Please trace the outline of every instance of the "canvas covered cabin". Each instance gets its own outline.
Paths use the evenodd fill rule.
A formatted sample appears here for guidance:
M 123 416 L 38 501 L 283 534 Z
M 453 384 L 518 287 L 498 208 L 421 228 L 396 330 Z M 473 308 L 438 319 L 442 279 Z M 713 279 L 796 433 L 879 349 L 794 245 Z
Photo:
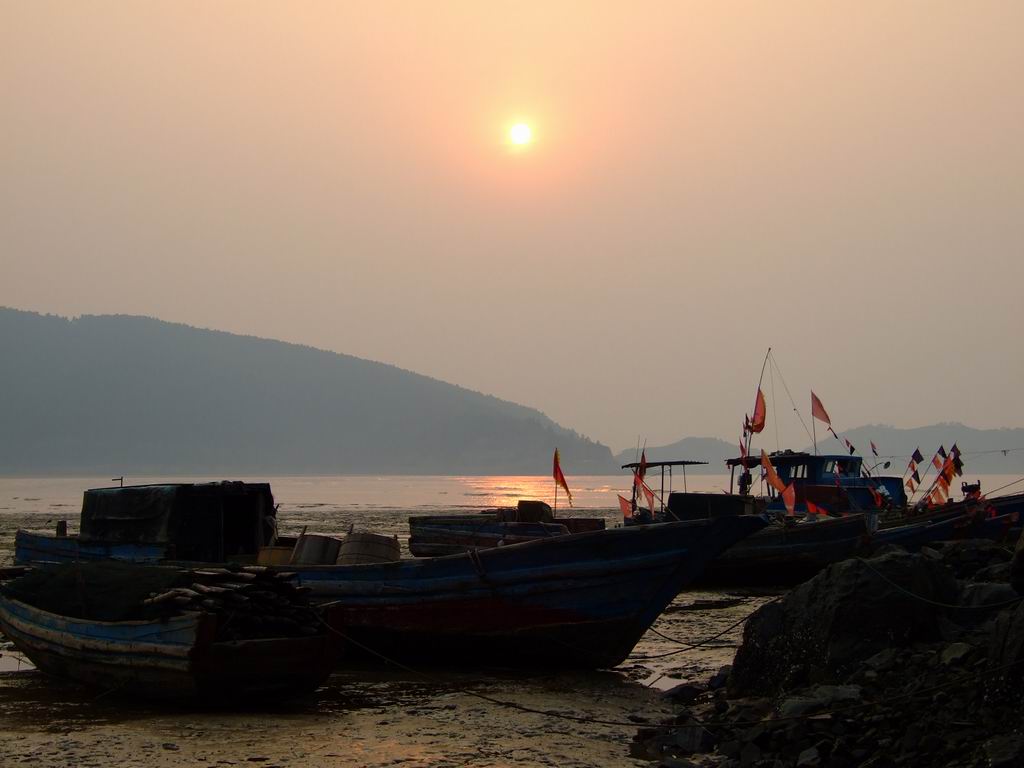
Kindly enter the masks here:
M 795 511 L 807 512 L 807 500 L 829 513 L 867 511 L 877 509 L 874 493 L 879 493 L 884 506 L 904 507 L 908 500 L 900 477 L 867 475 L 863 470 L 863 460 L 861 456 L 840 454 L 817 455 L 804 452 L 783 451 L 770 454 L 769 459 L 782 482 L 787 485 L 793 483 L 796 496 Z M 725 461 L 730 470 L 730 492 L 733 488 L 737 467 L 742 468 L 739 486 L 741 494 L 750 486 L 749 470 L 761 466 L 760 457 L 748 456 Z M 785 511 L 784 501 L 767 483 L 764 490 L 769 500 L 766 508 L 770 511 Z
M 19 530 L 16 539 L 16 560 L 21 563 L 75 560 L 120 559 L 139 562 L 176 561 L 219 562 L 255 559 L 261 547 L 272 544 L 276 531 L 276 511 L 269 483 L 224 482 L 160 484 L 90 489 L 84 492 L 79 534 L 75 536 L 44 536 Z

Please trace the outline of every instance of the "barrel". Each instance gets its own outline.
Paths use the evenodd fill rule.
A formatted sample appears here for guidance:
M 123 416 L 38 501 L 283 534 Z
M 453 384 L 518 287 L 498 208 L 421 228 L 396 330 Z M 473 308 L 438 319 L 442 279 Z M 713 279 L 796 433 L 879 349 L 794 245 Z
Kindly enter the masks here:
M 401 551 L 397 537 L 388 536 L 370 533 L 349 533 L 341 544 L 340 553 L 337 558 L 337 564 L 342 565 L 369 564 L 390 562 L 399 560 Z
M 290 564 L 301 565 L 330 565 L 336 561 L 341 545 L 341 540 L 332 537 L 314 534 L 304 534 L 299 537 L 290 560 Z
M 256 561 L 257 565 L 287 565 L 291 562 L 291 558 L 294 550 L 294 546 L 265 546 L 259 548 Z

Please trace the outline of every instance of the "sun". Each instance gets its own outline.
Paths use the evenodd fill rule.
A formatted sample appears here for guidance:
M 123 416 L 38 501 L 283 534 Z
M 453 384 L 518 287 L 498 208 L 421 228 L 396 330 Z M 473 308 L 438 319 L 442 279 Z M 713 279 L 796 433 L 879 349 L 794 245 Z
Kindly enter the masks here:
M 530 125 L 521 122 L 513 125 L 509 130 L 509 139 L 513 145 L 523 147 L 529 144 L 533 141 L 533 131 Z

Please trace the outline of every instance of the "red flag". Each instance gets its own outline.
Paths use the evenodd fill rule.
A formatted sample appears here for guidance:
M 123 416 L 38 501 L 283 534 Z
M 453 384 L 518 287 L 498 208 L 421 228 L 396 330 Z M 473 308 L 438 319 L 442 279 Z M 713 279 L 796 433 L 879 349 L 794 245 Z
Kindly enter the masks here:
M 553 477 L 557 485 L 560 485 L 564 490 L 568 498 L 570 508 L 572 505 L 572 496 L 568 486 L 564 475 L 560 466 L 560 459 L 557 447 L 554 452 L 553 463 Z
M 757 391 L 753 416 L 750 422 L 750 431 L 754 433 L 759 433 L 764 429 L 766 420 L 766 401 L 760 386 Z
M 647 485 L 641 481 L 641 486 L 644 493 L 646 497 L 648 502 L 648 507 L 653 517 L 654 511 L 655 496 L 653 492 Z
M 811 412 L 813 417 L 826 424 L 831 427 L 830 419 L 823 405 L 818 397 L 811 391 Z
M 761 462 L 762 466 L 765 470 L 768 482 L 777 492 L 782 493 L 786 490 L 786 487 L 779 477 L 771 463 L 765 451 L 762 448 L 761 455 Z
M 744 441 L 742 438 L 739 442 L 740 455 L 741 459 L 745 459 L 747 456 L 747 452 Z
M 879 508 L 883 506 L 883 500 L 881 494 L 873 487 L 869 485 L 869 490 L 872 496 L 875 506 Z
M 623 516 L 624 520 L 627 520 L 633 516 L 632 502 L 619 495 L 617 496 Z
M 932 463 L 936 470 L 941 470 L 942 466 L 942 463 L 937 453 L 934 457 L 933 455 Z
M 787 516 L 793 516 L 795 513 L 795 489 L 793 483 L 790 483 L 782 492 L 782 496 L 787 512 Z
M 908 478 L 905 483 L 905 485 L 910 492 L 913 493 L 915 489 L 914 483 L 912 479 Z
M 647 464 L 645 449 L 642 452 L 642 453 L 637 474 L 642 482 L 644 479 L 646 474 Z
M 820 514 L 824 514 L 820 508 L 808 499 L 805 502 L 808 514 L 816 515 Z

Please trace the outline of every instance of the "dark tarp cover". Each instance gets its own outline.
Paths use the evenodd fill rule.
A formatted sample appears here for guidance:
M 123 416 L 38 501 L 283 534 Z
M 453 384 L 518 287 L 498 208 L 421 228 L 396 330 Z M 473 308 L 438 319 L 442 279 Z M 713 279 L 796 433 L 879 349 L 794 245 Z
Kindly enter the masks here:
M 170 543 L 177 498 L 181 485 L 153 485 L 121 488 L 92 489 L 85 492 L 80 523 L 80 538 L 84 541 L 102 541 Z
M 174 602 L 145 607 L 142 602 L 153 593 L 160 593 L 175 587 L 188 586 L 193 580 L 189 572 L 180 569 L 139 565 L 114 561 L 93 562 L 69 563 L 57 566 L 35 569 L 19 579 L 6 583 L 0 590 L 4 595 L 42 610 L 65 616 L 98 621 L 119 621 L 149 619 L 176 612 Z

